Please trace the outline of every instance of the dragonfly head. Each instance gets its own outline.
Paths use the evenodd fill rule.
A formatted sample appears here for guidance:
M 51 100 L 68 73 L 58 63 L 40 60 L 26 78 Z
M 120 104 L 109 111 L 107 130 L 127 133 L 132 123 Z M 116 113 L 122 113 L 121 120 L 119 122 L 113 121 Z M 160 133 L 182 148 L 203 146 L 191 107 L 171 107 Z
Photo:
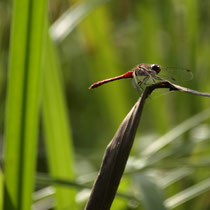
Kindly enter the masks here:
M 152 64 L 151 67 L 151 69 L 157 73 L 157 74 L 161 71 L 161 67 L 160 66 L 156 64 Z

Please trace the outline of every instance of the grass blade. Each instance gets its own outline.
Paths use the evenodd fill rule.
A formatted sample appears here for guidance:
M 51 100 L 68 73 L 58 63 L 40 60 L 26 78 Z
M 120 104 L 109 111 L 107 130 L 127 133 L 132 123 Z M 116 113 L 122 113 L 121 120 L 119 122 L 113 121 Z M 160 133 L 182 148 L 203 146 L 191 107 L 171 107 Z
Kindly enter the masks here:
M 0 210 L 3 210 L 3 195 L 4 197 L 3 188 L 3 184 L 4 180 L 3 175 L 1 169 L 0 171 Z
M 165 146 L 170 143 L 185 132 L 194 127 L 205 120 L 207 120 L 210 116 L 210 109 L 207 109 L 188 119 L 161 137 L 153 143 L 146 148 L 142 153 L 142 155 L 146 155 L 144 156 L 150 155 L 150 156 L 156 153 L 160 150 Z
M 103 3 L 104 3 L 109 0 L 97 0 L 87 1 L 88 0 L 81 2 L 73 6 L 68 10 L 51 26 L 50 31 L 51 37 L 54 41 L 58 42 L 62 42 L 72 31 L 88 14 L 98 6 Z
M 32 195 L 34 180 L 35 163 L 37 139 L 37 130 L 39 111 L 39 99 L 41 80 L 41 63 L 42 55 L 43 33 L 45 25 L 45 21 L 46 5 L 47 7 L 46 1 L 38 0 L 31 1 L 27 0 L 16 0 L 14 2 L 12 30 L 11 36 L 10 57 L 10 65 L 8 91 L 6 112 L 5 139 L 5 188 L 6 192 L 5 197 L 5 205 L 4 209 L 16 209 L 27 210 L 31 208 Z
M 166 206 L 167 206 L 172 209 L 175 208 L 180 205 L 194 198 L 195 198 L 204 193 L 210 191 L 210 180 L 209 178 L 205 180 L 184 190 L 169 198 L 165 201 Z
M 160 210 L 166 210 L 166 208 L 164 205 L 164 200 L 163 196 L 162 191 L 154 181 L 155 180 L 145 174 L 138 174 L 134 175 L 135 182 L 138 186 L 141 193 L 141 197 L 140 197 L 145 208 L 145 209 L 150 210 L 155 210 L 153 209 Z
M 42 112 L 46 147 L 48 158 L 50 172 L 52 177 L 74 180 L 73 148 L 67 109 L 66 104 L 64 97 L 64 91 L 62 85 L 59 64 L 51 40 L 48 38 L 46 43 L 45 66 L 44 84 L 43 85 Z M 55 194 L 57 206 L 55 207 L 58 209 L 63 209 L 71 207 L 71 209 L 76 209 L 75 196 L 75 190 L 68 188 L 60 186 L 56 186 L 56 194 Z

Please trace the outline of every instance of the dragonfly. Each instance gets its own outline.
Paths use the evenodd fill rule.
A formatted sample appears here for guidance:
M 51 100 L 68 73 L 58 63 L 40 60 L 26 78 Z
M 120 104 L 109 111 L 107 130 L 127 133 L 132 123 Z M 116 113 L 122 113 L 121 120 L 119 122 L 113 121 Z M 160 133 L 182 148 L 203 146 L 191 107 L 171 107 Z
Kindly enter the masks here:
M 143 64 L 138 64 L 136 67 L 129 71 L 119 76 L 103 80 L 97 82 L 92 84 L 89 88 L 89 89 L 93 89 L 98 87 L 109 82 L 122 79 L 133 78 L 135 83 L 136 87 L 141 89 L 141 91 L 144 90 L 143 86 L 148 86 L 146 85 L 154 84 L 160 81 L 166 80 L 170 81 L 174 83 L 179 83 L 185 81 L 191 80 L 193 76 L 192 72 L 190 70 L 186 69 L 180 69 L 168 67 L 164 68 L 157 64 L 147 64 L 141 63 Z

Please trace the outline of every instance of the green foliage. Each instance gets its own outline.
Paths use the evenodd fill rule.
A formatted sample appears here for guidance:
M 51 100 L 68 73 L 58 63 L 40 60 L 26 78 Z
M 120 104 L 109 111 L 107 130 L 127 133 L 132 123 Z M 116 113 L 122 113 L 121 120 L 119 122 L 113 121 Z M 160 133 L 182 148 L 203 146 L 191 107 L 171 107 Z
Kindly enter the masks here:
M 4 209 L 3 208 L 4 193 L 3 188 L 4 184 L 3 175 L 2 171 L 0 171 L 0 210 Z
M 156 209 L 159 210 L 166 210 L 165 206 L 164 205 L 164 197 L 163 197 L 161 189 L 158 187 L 152 178 L 146 175 L 143 174 L 139 174 L 134 176 L 135 181 L 139 188 L 141 193 L 140 196 L 142 200 L 144 208 L 148 210 Z
M 60 17 L 49 29 L 51 41 L 47 34 L 48 27 L 46 23 L 47 5 L 46 1 L 13 0 L 13 11 L 8 1 L 0 1 L 0 144 L 4 140 L 4 158 L 2 150 L 0 156 L 4 166 L 0 176 L 0 191 L 4 181 L 5 188 L 4 195 L 0 193 L 0 210 L 4 199 L 4 207 L 8 209 L 30 209 L 32 195 L 34 191 L 34 200 L 33 207 L 64 209 L 82 209 L 86 203 L 91 185 L 98 171 L 105 147 L 111 139 L 121 121 L 138 98 L 137 92 L 128 80 L 117 81 L 92 90 L 87 89 L 93 82 L 125 73 L 139 63 L 157 63 L 164 66 L 187 68 L 193 72 L 195 78 L 184 86 L 210 93 L 209 79 L 210 55 L 209 1 L 187 0 L 116 1 L 94 0 L 74 1 L 70 7 L 66 1 L 50 1 L 49 10 L 51 17 Z M 209 98 L 187 95 L 183 93 L 173 93 L 157 97 L 155 92 L 146 103 L 140 124 L 139 133 L 136 139 L 118 195 L 113 204 L 112 209 L 158 209 L 155 207 L 174 209 L 209 209 L 209 165 L 210 138 L 209 109 Z M 36 172 L 46 172 L 48 178 L 41 182 L 33 179 Z M 44 151 L 39 144 L 37 158 L 37 139 L 44 144 Z M 12 24 L 10 42 L 8 45 L 9 29 L 10 22 Z M 36 160 L 38 160 L 38 166 L 36 171 Z M 9 68 L 7 59 L 9 54 Z
M 45 24 L 44 18 L 46 14 L 47 1 L 32 1 L 22 0 L 20 1 L 14 1 L 13 17 L 11 33 L 10 58 L 9 77 L 7 95 L 6 120 L 5 125 L 5 204 L 5 209 L 29 209 L 31 205 L 31 196 L 34 186 L 35 163 L 37 142 L 37 132 L 39 117 L 39 112 L 40 90 L 42 73 L 41 75 L 42 48 L 44 37 L 43 35 Z
M 68 119 L 67 109 L 63 93 L 63 90 L 60 75 L 59 68 L 56 55 L 50 39 L 49 40 L 48 35 L 46 32 L 46 51 L 44 59 L 44 70 L 42 106 L 43 125 L 44 129 L 47 155 L 49 166 L 50 173 L 52 177 L 69 179 L 70 180 L 75 178 L 74 173 L 73 152 L 73 148 L 70 129 Z M 71 207 L 71 209 L 76 209 L 75 198 L 75 194 L 74 189 L 56 186 L 56 204 L 57 209 L 63 209 Z

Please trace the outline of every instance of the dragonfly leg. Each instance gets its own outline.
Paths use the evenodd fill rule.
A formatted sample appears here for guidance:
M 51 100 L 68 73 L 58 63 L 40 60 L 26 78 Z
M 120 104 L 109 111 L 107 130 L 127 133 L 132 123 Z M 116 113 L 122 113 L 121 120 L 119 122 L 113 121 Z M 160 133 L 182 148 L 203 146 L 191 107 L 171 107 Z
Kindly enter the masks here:
M 141 81 L 139 83 L 141 84 L 139 85 L 144 84 L 146 85 L 146 83 L 150 77 L 155 85 L 156 83 L 155 79 L 151 76 L 150 75 L 146 77 Z
M 144 91 L 144 87 L 143 89 L 142 84 L 145 84 L 146 86 L 146 83 L 149 78 L 149 76 L 147 76 L 142 80 L 138 82 L 137 90 L 138 88 L 142 90 L 140 91 L 143 92 Z
M 154 71 L 152 74 L 148 73 L 147 69 L 143 68 L 141 68 L 145 71 L 143 72 L 147 75 L 146 79 L 147 77 L 146 82 L 150 77 L 155 85 L 156 84 L 156 80 L 155 82 L 156 77 L 156 73 Z
M 138 82 L 138 85 L 141 86 L 143 84 L 147 85 L 146 84 L 147 80 L 148 82 L 149 76 L 148 76 L 146 77 L 142 80 Z
M 154 77 L 151 76 L 153 83 L 156 84 L 156 81 L 155 81 Z
M 140 83 L 137 87 L 141 89 L 141 91 L 144 91 L 144 89 L 141 85 Z
M 156 75 L 156 79 L 159 80 L 163 80 L 163 79 L 157 76 Z
M 137 78 L 135 72 L 133 73 L 133 78 L 134 78 L 135 84 L 139 95 L 141 95 L 142 87 L 138 85 L 138 81 L 137 81 Z M 139 89 L 139 88 L 141 88 Z M 141 90 L 140 90 L 141 89 Z

